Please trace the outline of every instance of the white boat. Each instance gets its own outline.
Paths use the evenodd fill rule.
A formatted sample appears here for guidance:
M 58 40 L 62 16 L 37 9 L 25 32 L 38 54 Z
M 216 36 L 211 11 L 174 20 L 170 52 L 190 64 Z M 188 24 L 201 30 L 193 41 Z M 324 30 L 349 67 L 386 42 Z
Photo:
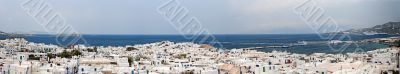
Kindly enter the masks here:
M 309 44 L 305 41 L 300 41 L 297 43 L 293 45 L 305 45 Z

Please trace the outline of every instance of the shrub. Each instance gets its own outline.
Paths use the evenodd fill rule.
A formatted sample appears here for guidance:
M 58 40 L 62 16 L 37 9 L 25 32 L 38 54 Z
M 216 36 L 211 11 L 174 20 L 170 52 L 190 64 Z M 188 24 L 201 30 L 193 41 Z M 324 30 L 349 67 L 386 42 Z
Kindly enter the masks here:
M 138 50 L 140 50 L 134 47 L 127 47 L 126 51 Z

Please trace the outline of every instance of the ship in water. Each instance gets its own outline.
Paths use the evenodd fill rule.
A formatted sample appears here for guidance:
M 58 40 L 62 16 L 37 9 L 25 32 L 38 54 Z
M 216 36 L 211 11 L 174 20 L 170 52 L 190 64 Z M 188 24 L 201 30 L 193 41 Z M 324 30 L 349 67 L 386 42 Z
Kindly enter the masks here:
M 309 44 L 305 41 L 299 41 L 296 43 L 291 44 L 291 46 L 302 46 L 307 45 Z

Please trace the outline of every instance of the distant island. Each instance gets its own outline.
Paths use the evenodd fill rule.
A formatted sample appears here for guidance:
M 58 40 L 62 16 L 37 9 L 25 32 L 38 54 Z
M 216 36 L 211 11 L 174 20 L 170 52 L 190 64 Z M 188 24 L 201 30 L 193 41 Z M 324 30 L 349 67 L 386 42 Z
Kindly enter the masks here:
M 24 37 L 28 34 L 21 34 L 13 33 L 9 33 L 1 31 L 0 32 L 0 36 L 5 36 L 11 38 L 20 37 Z
M 377 25 L 373 27 L 367 28 L 356 29 L 352 29 L 344 31 L 339 32 L 342 33 L 352 34 L 363 35 L 400 35 L 400 22 L 388 22 L 386 23 L 381 25 Z
M 0 35 L 3 35 L 8 34 L 2 31 L 0 31 Z

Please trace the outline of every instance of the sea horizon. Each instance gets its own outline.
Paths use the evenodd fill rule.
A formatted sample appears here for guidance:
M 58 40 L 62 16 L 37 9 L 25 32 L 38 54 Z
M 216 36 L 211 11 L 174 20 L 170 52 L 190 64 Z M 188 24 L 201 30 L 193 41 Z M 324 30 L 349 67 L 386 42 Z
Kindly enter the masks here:
M 286 51 L 294 53 L 304 54 L 321 53 L 342 53 L 353 52 L 356 48 L 361 48 L 365 50 L 372 50 L 389 47 L 387 45 L 375 43 L 360 44 L 357 46 L 349 45 L 345 50 L 341 51 L 333 51 L 331 46 L 325 44 L 331 40 L 340 40 L 335 37 L 331 39 L 323 39 L 319 37 L 320 34 L 213 34 L 214 38 L 224 47 L 218 47 L 216 48 L 227 49 L 249 48 L 260 48 L 258 50 L 263 52 L 280 51 Z M 81 37 L 86 40 L 86 44 L 83 44 L 83 42 L 79 41 L 75 44 L 81 44 L 91 46 L 119 46 L 136 45 L 145 44 L 164 41 L 169 41 L 178 43 L 185 42 L 190 42 L 202 44 L 208 44 L 212 42 L 208 40 L 203 42 L 193 41 L 184 37 L 184 35 L 177 34 L 175 35 L 149 35 L 129 34 L 119 35 L 113 34 L 82 34 Z M 34 35 L 23 37 L 28 41 L 36 43 L 41 43 L 59 45 L 59 44 L 56 40 L 57 35 L 53 34 L 32 34 Z M 361 35 L 350 35 L 353 41 L 357 41 L 366 39 L 379 38 L 384 38 L 398 36 L 396 35 L 382 35 L 384 36 L 379 35 L 375 36 Z M 268 47 L 271 46 L 291 46 L 287 48 L 261 48 L 259 47 Z M 300 45 L 292 46 L 293 44 L 297 44 L 302 41 L 307 42 L 307 45 Z M 339 49 L 340 45 L 333 45 L 333 47 Z M 199 37 L 204 36 L 202 35 L 198 35 Z M 321 34 L 323 35 L 329 35 L 327 34 Z M 347 39 L 341 39 L 345 41 Z M 66 43 L 60 43 L 63 44 L 68 44 Z

